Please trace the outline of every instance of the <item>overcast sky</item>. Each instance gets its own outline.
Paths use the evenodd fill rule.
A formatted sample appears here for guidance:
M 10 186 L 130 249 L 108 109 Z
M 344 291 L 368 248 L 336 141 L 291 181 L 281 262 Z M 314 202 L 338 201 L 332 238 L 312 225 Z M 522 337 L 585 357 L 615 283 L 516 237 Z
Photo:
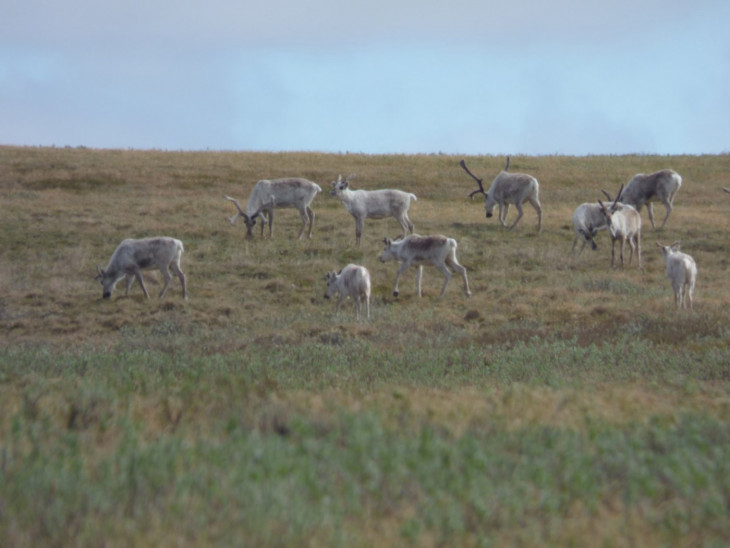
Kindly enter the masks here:
M 270 0 L 255 2 L 236 0 L 5 0 L 0 21 L 0 144 L 184 150 L 242 150 L 388 153 L 519 154 L 728 153 L 730 105 L 730 2 L 726 0 L 613 0 L 605 3 L 586 0 L 417 0 Z

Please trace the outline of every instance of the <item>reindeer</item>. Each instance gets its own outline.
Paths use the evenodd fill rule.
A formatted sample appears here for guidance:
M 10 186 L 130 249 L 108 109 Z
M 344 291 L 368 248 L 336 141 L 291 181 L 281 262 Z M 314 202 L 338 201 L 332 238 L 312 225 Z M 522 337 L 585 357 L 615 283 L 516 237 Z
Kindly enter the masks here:
M 456 256 L 457 240 L 441 235 L 423 236 L 412 234 L 399 241 L 394 241 L 387 238 L 383 240 L 385 248 L 379 258 L 382 263 L 395 259 L 401 263 L 396 275 L 393 296 L 399 296 L 398 283 L 401 275 L 409 266 L 418 266 L 417 280 L 418 297 L 422 297 L 421 284 L 423 264 L 431 263 L 443 273 L 445 280 L 439 296 L 443 296 L 447 285 L 452 275 L 448 266 L 455 268 L 463 276 L 465 294 L 470 297 L 472 294 L 469 288 L 466 269 L 458 263 Z
M 688 303 L 691 310 L 693 307 L 693 298 L 698 270 L 695 261 L 690 255 L 680 252 L 679 243 L 680 242 L 676 241 L 668 246 L 664 246 L 657 242 L 656 245 L 661 249 L 666 266 L 666 271 L 672 285 L 674 291 L 675 303 L 678 309 L 682 308 L 686 309 Z
M 158 298 L 162 298 L 168 288 L 171 279 L 170 268 L 180 280 L 182 285 L 183 298 L 187 299 L 185 276 L 180 267 L 181 256 L 184 250 L 183 243 L 179 240 L 168 237 L 152 237 L 141 239 L 126 239 L 121 242 L 112 255 L 106 268 L 102 269 L 97 265 L 98 278 L 103 286 L 103 298 L 108 299 L 117 283 L 124 278 L 126 282 L 126 296 L 136 279 L 141 287 L 146 298 L 150 298 L 143 281 L 142 270 L 159 269 L 166 281 Z
M 302 219 L 302 225 L 297 239 L 302 238 L 307 222 L 309 222 L 308 238 L 311 238 L 315 215 L 310 205 L 317 193 L 322 191 L 320 186 L 313 182 L 303 178 L 284 178 L 271 180 L 259 180 L 252 190 L 245 212 L 237 200 L 229 196 L 223 196 L 227 200 L 233 202 L 238 210 L 236 214 L 228 218 L 229 222 L 233 224 L 238 216 L 242 217 L 247 229 L 246 237 L 252 237 L 257 218 L 262 217 L 261 236 L 264 236 L 264 226 L 268 221 L 269 227 L 269 239 L 273 236 L 274 208 L 298 208 Z
M 360 246 L 365 219 L 369 218 L 378 219 L 393 217 L 397 220 L 402 229 L 402 237 L 405 237 L 407 232 L 413 233 L 414 226 L 408 217 L 408 211 L 411 200 L 417 201 L 416 195 L 393 189 L 385 189 L 369 191 L 361 189 L 357 190 L 350 190 L 349 183 L 355 175 L 350 174 L 343 182 L 340 174 L 337 181 L 332 182 L 331 196 L 337 196 L 346 209 L 355 218 L 356 244 Z
M 601 206 L 596 202 L 588 202 L 578 206 L 574 212 L 572 217 L 572 221 L 575 232 L 575 236 L 571 250 L 571 252 L 574 252 L 578 239 L 582 237 L 583 241 L 579 254 L 580 256 L 588 242 L 593 250 L 597 250 L 597 245 L 595 241 L 595 237 L 599 231 L 607 228 L 605 216 L 601 210 Z M 604 190 L 600 191 L 606 196 L 609 201 L 613 201 L 616 209 L 622 208 L 623 204 L 619 203 Z
M 670 169 L 666 169 L 649 174 L 637 174 L 627 184 L 620 197 L 620 202 L 634 206 L 639 213 L 643 205 L 646 204 L 651 225 L 656 229 L 653 213 L 653 201 L 660 200 L 666 208 L 666 214 L 661 226 L 664 227 L 672 210 L 674 197 L 682 185 L 682 178 L 678 173 Z
M 326 276 L 327 287 L 323 298 L 327 299 L 339 293 L 339 299 L 336 306 L 336 312 L 338 311 L 343 300 L 349 295 L 354 300 L 356 312 L 356 317 L 359 321 L 360 316 L 362 299 L 365 300 L 367 318 L 370 319 L 371 280 L 369 271 L 365 267 L 353 264 L 349 264 L 338 273 L 334 271 L 328 272 Z
M 573 253 L 579 238 L 583 239 L 582 245 L 578 254 L 581 255 L 587 243 L 589 243 L 592 250 L 597 250 L 597 245 L 594 239 L 599 230 L 607 229 L 605 216 L 604 216 L 599 204 L 591 202 L 582 204 L 577 207 L 573 214 L 572 219 L 575 235 L 571 251 Z
M 488 191 L 484 191 L 482 179 L 476 177 L 467 167 L 465 161 L 461 160 L 460 165 L 477 183 L 479 188 L 468 195 L 471 200 L 476 193 L 483 193 L 485 200 L 486 218 L 492 217 L 495 205 L 499 205 L 499 220 L 503 226 L 507 227 L 506 219 L 510 204 L 514 204 L 518 211 L 518 215 L 513 224 L 507 228 L 512 230 L 523 216 L 522 204 L 528 200 L 536 210 L 538 217 L 538 233 L 541 232 L 542 209 L 539 199 L 539 184 L 536 178 L 526 174 L 516 173 L 508 173 L 510 159 L 508 155 L 504 170 L 497 175 Z
M 603 214 L 612 240 L 611 267 L 614 268 L 615 248 L 615 242 L 620 239 L 620 255 L 622 269 L 624 266 L 624 249 L 625 243 L 628 239 L 631 251 L 629 262 L 630 265 L 633 258 L 634 251 L 636 251 L 638 260 L 638 268 L 641 269 L 641 217 L 637 210 L 632 206 L 625 204 L 620 204 L 618 197 L 608 209 L 599 199 L 598 203 Z M 622 195 L 620 190 L 618 196 Z

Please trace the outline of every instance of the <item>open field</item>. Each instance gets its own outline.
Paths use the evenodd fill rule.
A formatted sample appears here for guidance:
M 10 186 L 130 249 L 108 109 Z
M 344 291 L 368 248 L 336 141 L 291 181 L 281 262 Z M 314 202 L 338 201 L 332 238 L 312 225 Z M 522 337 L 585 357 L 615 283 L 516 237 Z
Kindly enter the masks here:
M 529 206 L 514 232 L 485 217 L 482 199 L 466 199 L 476 185 L 457 165 L 461 157 L 294 153 L 179 152 L 0 147 L 0 545 L 9 545 L 439 545 L 720 545 L 730 538 L 730 294 L 729 258 L 730 198 L 730 156 L 513 157 L 511 171 L 529 172 L 539 180 L 544 232 L 536 234 L 536 212 Z M 366 221 L 361 248 L 355 247 L 354 220 L 328 191 L 337 174 L 357 173 L 352 188 L 399 188 L 419 196 L 409 212 L 419 234 L 442 233 L 459 240 L 458 259 L 467 269 L 473 296 L 466 299 L 457 274 L 439 299 L 442 277 L 433 267 L 424 268 L 424 298 L 415 297 L 415 269 L 401 277 L 399 298 L 391 295 L 397 265 L 378 263 L 382 237 L 400 233 L 396 220 Z M 602 197 L 601 187 L 613 193 L 636 173 L 674 168 L 684 179 L 666 228 L 653 231 L 643 210 L 643 268 L 609 269 L 610 243 L 604 231 L 598 237 L 599 250 L 572 257 L 572 212 L 578 204 Z M 190 299 L 183 302 L 176 278 L 159 301 L 160 275 L 146 272 L 149 302 L 136 284 L 127 298 L 121 282 L 110 300 L 102 300 L 96 273 L 123 238 L 170 235 L 186 244 L 182 262 Z M 292 175 L 310 178 L 324 189 L 312 204 L 317 216 L 312 240 L 294 240 L 301 222 L 295 210 L 277 210 L 273 239 L 243 239 L 244 225 L 225 220 L 235 212 L 225 193 L 244 202 L 257 179 Z M 350 300 L 334 315 L 334 302 L 323 300 L 325 273 L 351 262 L 369 267 L 373 283 L 371 321 L 357 322 Z M 677 313 L 657 242 L 679 241 L 700 267 L 694 312 Z M 469 167 L 488 184 L 505 163 L 503 157 L 466 157 Z

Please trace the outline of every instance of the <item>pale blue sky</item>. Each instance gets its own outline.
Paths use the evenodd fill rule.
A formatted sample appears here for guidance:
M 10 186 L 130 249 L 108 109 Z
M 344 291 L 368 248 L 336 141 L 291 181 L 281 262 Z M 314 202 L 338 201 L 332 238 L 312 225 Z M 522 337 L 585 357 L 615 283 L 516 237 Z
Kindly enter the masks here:
M 727 153 L 730 115 L 730 1 L 618 0 L 612 2 L 515 0 L 509 3 L 471 0 L 415 1 L 272 0 L 256 3 L 227 0 L 139 0 L 112 2 L 93 0 L 11 0 L 0 21 L 0 144 L 130 148 L 354 152 L 375 153 L 526 154 Z

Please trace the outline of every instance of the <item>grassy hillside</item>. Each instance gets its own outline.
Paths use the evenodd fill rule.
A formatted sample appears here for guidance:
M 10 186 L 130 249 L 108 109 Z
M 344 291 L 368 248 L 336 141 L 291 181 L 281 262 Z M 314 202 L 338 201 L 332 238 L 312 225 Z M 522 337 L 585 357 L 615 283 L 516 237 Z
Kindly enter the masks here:
M 495 218 L 485 219 L 482 199 L 466 199 L 476 185 L 457 165 L 461 157 L 293 153 L 178 152 L 0 147 L 0 494 L 0 538 L 15 545 L 59 544 L 333 544 L 337 545 L 478 543 L 583 544 L 601 539 L 610 545 L 719 542 L 728 536 L 730 438 L 728 232 L 730 213 L 730 156 L 513 157 L 511 170 L 530 173 L 539 179 L 544 232 L 536 234 L 536 214 L 529 205 L 515 231 L 505 231 Z M 458 259 L 467 268 L 473 297 L 465 298 L 457 275 L 440 299 L 441 273 L 426 267 L 421 300 L 415 294 L 415 269 L 401 278 L 399 298 L 392 297 L 396 264 L 378 262 L 382 238 L 400 232 L 396 220 L 367 221 L 361 248 L 355 247 L 354 220 L 329 193 L 330 181 L 354 172 L 353 188 L 400 188 L 419 196 L 409 212 L 419 234 L 442 233 L 458 239 Z M 577 205 L 613 193 L 636 173 L 674 168 L 684 179 L 666 228 L 653 231 L 643 210 L 643 268 L 609 269 L 610 243 L 602 232 L 598 251 L 572 255 L 571 214 Z M 185 243 L 182 267 L 188 279 L 189 301 L 182 301 L 176 278 L 164 299 L 145 300 L 138 285 L 125 298 L 123 284 L 106 301 L 94 276 L 123 238 L 172 235 Z M 223 193 L 245 200 L 257 179 L 292 175 L 307 177 L 324 188 L 312 205 L 317 216 L 312 240 L 294 240 L 301 222 L 295 209 L 277 211 L 273 239 L 244 239 L 245 228 L 225 220 L 235 210 Z M 349 300 L 335 316 L 333 302 L 324 301 L 324 273 L 351 262 L 367 265 L 374 281 L 371 321 L 357 322 Z M 677 313 L 656 241 L 676 241 L 698 261 L 699 273 L 694 312 Z M 503 157 L 466 157 L 470 169 L 489 182 L 504 165 Z M 151 295 L 162 289 L 159 274 L 145 274 Z

